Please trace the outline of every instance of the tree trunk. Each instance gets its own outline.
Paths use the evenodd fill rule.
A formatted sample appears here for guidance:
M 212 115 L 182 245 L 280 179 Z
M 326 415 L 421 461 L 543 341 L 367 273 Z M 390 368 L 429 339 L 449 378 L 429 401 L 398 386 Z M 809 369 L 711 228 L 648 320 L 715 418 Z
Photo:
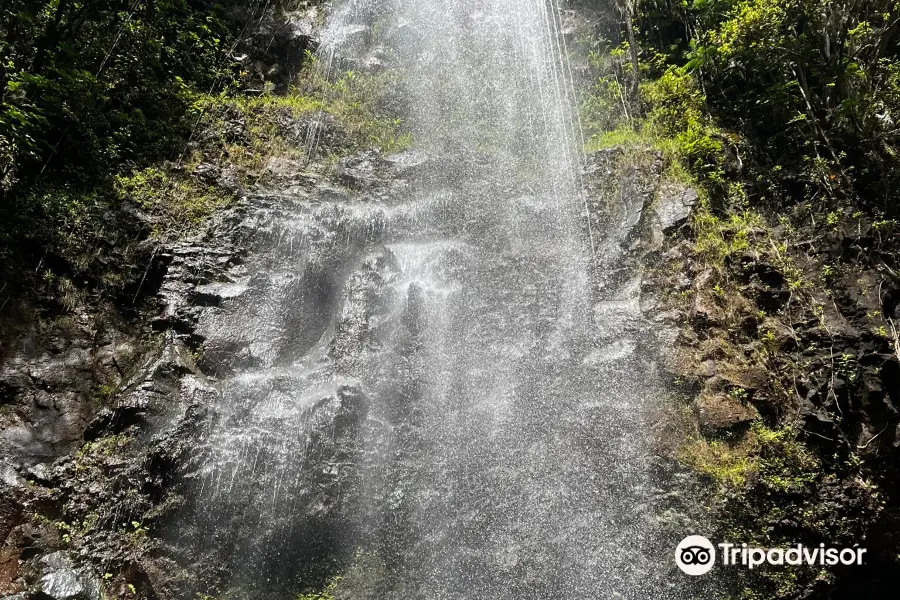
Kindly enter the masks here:
M 56 45 L 58 40 L 59 27 L 63 16 L 70 3 L 70 0 L 59 0 L 57 6 L 54 16 L 41 37 L 38 42 L 35 56 L 31 69 L 32 73 L 37 74 L 41 72 L 46 55 L 49 48 Z
M 621 7 L 621 13 L 625 21 L 626 35 L 629 46 L 632 70 L 632 79 L 629 92 L 632 104 L 636 104 L 638 97 L 638 88 L 640 79 L 639 62 L 639 50 L 634 32 L 633 23 L 636 5 L 636 0 L 626 0 Z

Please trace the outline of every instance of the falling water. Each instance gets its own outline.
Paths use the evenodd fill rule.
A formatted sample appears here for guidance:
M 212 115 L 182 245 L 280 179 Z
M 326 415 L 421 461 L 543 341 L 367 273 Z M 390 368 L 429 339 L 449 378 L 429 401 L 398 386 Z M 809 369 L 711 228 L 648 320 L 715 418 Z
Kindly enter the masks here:
M 306 584 L 304 572 L 336 565 L 345 574 L 338 597 L 360 599 L 529 599 L 662 598 L 650 554 L 648 451 L 643 442 L 643 407 L 655 390 L 635 347 L 636 290 L 600 302 L 594 283 L 598 246 L 587 226 L 587 204 L 580 189 L 580 140 L 557 0 L 342 0 L 332 7 L 320 54 L 326 69 L 372 64 L 396 74 L 396 90 L 416 147 L 384 163 L 396 181 L 376 181 L 377 190 L 317 189 L 263 204 L 254 226 L 259 248 L 230 303 L 200 324 L 209 345 L 226 345 L 242 358 L 226 378 L 195 468 L 201 508 L 188 531 L 231 566 L 236 581 L 262 591 Z

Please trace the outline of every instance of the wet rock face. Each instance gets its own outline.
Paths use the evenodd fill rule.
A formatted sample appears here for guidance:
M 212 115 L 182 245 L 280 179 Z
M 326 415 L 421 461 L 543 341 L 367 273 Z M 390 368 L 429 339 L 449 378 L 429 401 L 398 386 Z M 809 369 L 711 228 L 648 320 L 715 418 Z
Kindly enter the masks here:
M 693 281 L 685 274 L 676 282 L 660 283 L 656 267 L 670 259 L 662 253 L 674 253 L 671 240 L 684 236 L 689 230 L 689 217 L 697 198 L 695 191 L 665 177 L 665 164 L 661 154 L 654 152 L 626 156 L 621 149 L 611 149 L 588 156 L 583 174 L 591 221 L 594 225 L 597 269 L 594 274 L 598 302 L 594 326 L 609 329 L 603 334 L 609 343 L 597 349 L 597 360 L 627 361 L 629 357 L 643 357 L 643 362 L 629 362 L 632 374 L 640 373 L 646 376 L 676 373 L 683 358 L 679 353 L 679 339 L 685 323 L 685 314 L 671 306 L 670 295 L 691 287 Z M 657 536 L 644 551 L 652 555 L 669 556 L 672 545 L 664 540 L 678 540 L 697 531 L 707 531 L 711 529 L 710 513 L 695 500 L 703 493 L 694 475 L 674 458 L 674 445 L 683 433 L 677 424 L 671 431 L 671 405 L 667 402 L 649 411 L 638 435 L 654 444 L 655 454 L 647 467 L 657 487 L 648 503 L 652 505 Z M 706 427 L 717 432 L 745 430 L 748 426 L 753 412 L 727 396 L 723 385 L 718 396 L 709 399 L 706 409 Z M 705 580 L 702 588 L 680 587 L 680 573 L 668 573 L 661 578 L 662 585 L 670 585 L 672 597 L 698 597 L 720 587 L 718 583 Z M 679 390 L 673 384 L 668 391 L 674 398 Z M 709 365 L 710 376 L 715 374 L 715 365 Z M 676 377 L 667 375 L 666 382 L 672 382 Z
M 442 168 L 439 159 L 409 153 L 386 160 L 374 153 L 360 153 L 340 163 L 333 179 L 320 179 L 292 163 L 271 164 L 271 193 L 252 194 L 235 213 L 222 215 L 203 239 L 171 249 L 170 273 L 161 286 L 162 310 L 154 325 L 169 333 L 161 351 L 120 397 L 120 409 L 154 433 L 158 459 L 173 467 L 164 485 L 180 499 L 165 515 L 167 526 L 156 531 L 158 553 L 141 567 L 157 597 L 186 597 L 218 587 L 241 586 L 251 595 L 318 585 L 339 566 L 353 561 L 347 551 L 365 542 L 399 573 L 417 542 L 412 502 L 436 502 L 419 496 L 420 478 L 414 467 L 421 452 L 430 452 L 422 399 L 428 336 L 434 336 L 435 302 L 447 294 L 430 279 L 439 269 L 462 277 L 473 258 L 465 244 L 436 243 L 422 247 L 401 237 L 411 230 L 485 228 L 485 215 L 476 213 L 480 195 L 516 194 L 515 190 L 473 189 L 471 212 L 439 199 L 415 212 L 405 205 L 411 182 Z M 611 280 L 605 290 L 606 309 L 621 311 L 626 329 L 641 319 L 639 279 Z M 644 249 L 646 219 L 629 217 L 632 228 L 618 238 L 619 256 L 637 262 Z M 610 346 L 589 360 L 591 369 L 606 369 L 630 360 L 635 344 L 615 346 L 618 332 L 608 331 Z M 649 203 L 635 208 L 640 215 L 651 214 L 652 186 L 639 196 Z M 274 193 L 287 184 L 291 196 L 275 201 Z M 520 224 L 531 225 L 526 196 Z M 535 373 L 529 385 L 548 385 Z M 523 324 L 543 316 L 521 314 Z M 165 405 L 172 417 L 154 416 Z M 498 269 L 496 277 L 512 277 Z
M 540 224 L 524 190 L 473 186 L 470 207 L 438 196 L 416 211 L 405 205 L 416 182 L 453 170 L 475 175 L 489 166 L 476 156 L 437 157 L 411 152 L 389 158 L 368 151 L 344 159 L 328 178 L 290 160 L 272 161 L 259 189 L 220 214 L 195 238 L 158 249 L 158 310 L 150 316 L 154 339 L 140 344 L 111 326 L 99 333 L 84 326 L 69 338 L 42 346 L 24 339 L 21 352 L 3 366 L 0 395 L 10 405 L 59 413 L 59 421 L 32 419 L 31 426 L 47 455 L 19 445 L 16 462 L 0 466 L 0 508 L 10 555 L 0 554 L 0 593 L 35 590 L 36 598 L 95 600 L 98 586 L 123 593 L 133 584 L 148 598 L 188 598 L 245 583 L 251 595 L 318 585 L 354 558 L 349 552 L 362 541 L 376 548 L 386 539 L 382 558 L 396 569 L 413 559 L 403 545 L 416 539 L 417 522 L 410 508 L 420 487 L 415 457 L 430 450 L 421 403 L 427 339 L 442 314 L 433 307 L 447 292 L 428 279 L 439 270 L 460 278 L 473 271 L 471 249 L 462 244 L 415 245 L 402 239 L 410 231 L 443 229 L 448 235 L 500 226 L 477 208 L 486 198 L 511 197 L 516 203 L 520 227 Z M 584 359 L 592 371 L 630 364 L 637 347 L 664 348 L 657 338 L 617 343 L 643 319 L 657 318 L 640 283 L 640 260 L 654 248 L 652 228 L 667 223 L 652 207 L 660 182 L 655 161 L 650 166 L 622 174 L 616 181 L 627 189 L 612 208 L 593 207 L 604 228 L 618 219 L 627 226 L 599 243 L 630 268 L 598 281 L 599 312 L 621 315 L 603 335 L 608 344 Z M 100 406 L 85 404 L 97 375 L 110 374 L 112 396 Z M 543 386 L 559 374 L 531 374 L 528 385 Z M 77 407 L 59 404 L 72 389 L 81 393 Z M 604 420 L 573 415 L 573 429 Z M 522 265 L 512 261 L 513 269 L 497 269 L 496 278 L 511 278 Z M 548 316 L 525 311 L 520 326 Z M 496 238 L 490 251 L 504 252 L 510 241 Z M 584 444 L 601 434 L 583 431 Z M 108 581 L 97 577 L 105 571 L 116 575 Z M 75 456 L 59 457 L 81 446 Z
M 95 600 L 101 587 L 115 598 L 133 595 L 128 585 L 137 586 L 140 596 L 153 599 L 156 581 L 189 579 L 170 558 L 149 556 L 154 542 L 148 532 L 183 503 L 191 474 L 175 469 L 188 463 L 223 391 L 216 378 L 251 367 L 258 358 L 244 345 L 205 344 L 210 331 L 198 333 L 197 324 L 205 314 L 240 300 L 252 275 L 240 263 L 264 231 L 271 206 L 283 201 L 272 192 L 249 210 L 246 204 L 218 215 L 207 230 L 190 240 L 172 244 L 145 239 L 127 260 L 136 262 L 123 295 L 59 319 L 44 319 L 43 325 L 10 338 L 5 330 L 0 351 L 0 595 L 33 599 Z M 283 20 L 268 13 L 253 19 L 243 60 L 260 81 L 285 85 L 306 51 L 314 46 L 319 22 L 319 3 L 307 2 Z M 355 423 L 366 418 L 365 396 L 348 384 L 323 397 L 307 416 L 312 434 L 325 448 L 337 431 L 335 454 L 321 457 L 322 481 L 316 480 L 309 501 L 313 518 L 326 520 L 349 477 L 343 467 L 332 473 L 328 464 L 346 464 Z M 316 186 L 345 190 L 287 159 L 260 178 L 286 194 L 309 193 Z M 201 163 L 194 175 L 205 182 L 242 196 L 234 170 Z M 284 117 L 277 125 L 302 145 L 311 124 Z M 138 209 L 132 211 L 136 238 L 143 238 L 154 223 Z M 342 133 L 325 122 L 323 146 L 343 147 Z M 176 598 L 189 587 L 163 584 L 157 597 Z M 246 18 L 246 3 L 226 2 L 236 18 Z M 150 296 L 150 315 L 137 314 L 143 298 Z M 232 136 L 242 136 L 246 124 L 231 122 Z M 204 566 L 214 573 L 222 558 L 216 556 Z M 299 535 L 287 541 L 297 549 Z M 103 573 L 115 574 L 110 580 L 97 576 Z M 283 571 L 296 571 L 285 562 Z
M 199 311 L 213 294 L 230 295 L 228 290 L 202 290 L 203 277 L 216 278 L 239 252 L 240 236 L 236 235 L 226 244 L 208 244 L 209 253 L 199 249 L 200 241 L 159 250 L 146 273 L 153 279 L 155 267 L 184 279 L 162 290 L 159 299 L 162 310 L 155 320 L 166 333 L 155 339 L 147 339 L 148 330 L 130 324 L 113 305 L 92 306 L 93 311 L 42 323 L 41 328 L 26 332 L 5 347 L 0 370 L 0 562 L 0 594 L 27 592 L 30 598 L 67 598 L 73 600 L 93 600 L 99 596 L 98 573 L 134 569 L 149 549 L 144 526 L 131 524 L 150 523 L 155 505 L 177 502 L 172 493 L 172 465 L 182 461 L 186 437 L 197 429 L 200 413 L 217 392 L 195 364 L 189 303 L 195 300 Z M 124 581 L 118 577 L 103 584 L 107 589 L 142 584 L 141 568 Z M 185 305 L 185 311 L 166 314 L 166 308 Z M 153 293 L 154 284 L 146 281 L 145 293 Z M 133 293 L 124 302 L 132 312 Z M 71 554 L 56 553 L 63 548 L 74 548 Z
M 199 372 L 186 375 L 192 379 L 207 373 L 223 379 L 215 383 L 216 395 L 204 403 L 202 422 L 194 431 L 193 450 L 179 462 L 175 487 L 186 500 L 159 534 L 165 559 L 178 568 L 148 568 L 151 585 L 161 596 L 199 592 L 223 585 L 265 586 L 266 594 L 278 589 L 293 590 L 328 571 L 322 566 L 344 560 L 358 535 L 360 452 L 363 425 L 370 419 L 369 398 L 359 382 L 338 373 L 335 366 L 374 345 L 372 315 L 365 312 L 340 314 L 341 307 L 356 306 L 347 296 L 376 299 L 393 263 L 387 251 L 376 249 L 383 208 L 332 202 L 332 198 L 344 199 L 356 173 L 366 178 L 364 193 L 379 197 L 384 186 L 396 186 L 399 179 L 389 164 L 376 154 L 362 153 L 341 163 L 334 180 L 325 180 L 290 164 L 276 165 L 280 178 L 268 180 L 268 185 L 291 185 L 292 201 L 273 205 L 270 195 L 248 197 L 239 218 L 220 220 L 214 237 L 219 241 L 241 239 L 241 259 L 223 260 L 214 248 L 199 254 L 184 248 L 175 255 L 170 276 L 161 286 L 165 304 L 163 326 L 171 327 L 197 351 Z M 322 357 L 301 369 L 295 361 L 308 352 Z M 209 275 L 186 282 L 182 274 L 206 271 Z M 215 273 L 203 266 L 211 259 L 222 267 Z
M 72 451 L 80 442 L 84 430 L 98 409 L 97 399 L 107 395 L 122 377 L 122 370 L 129 367 L 138 351 L 137 345 L 121 324 L 111 317 L 80 315 L 50 326 L 48 331 L 33 330 L 17 339 L 15 349 L 0 366 L 0 401 L 6 410 L 0 414 L 0 452 L 17 463 L 30 465 L 53 460 Z
M 315 217 L 340 234 L 317 233 L 314 252 L 325 262 L 308 271 L 301 262 L 296 277 L 308 277 L 311 287 L 333 292 L 315 296 L 300 294 L 290 277 L 263 278 L 245 263 L 247 255 L 264 256 L 267 248 L 283 239 L 294 210 L 266 193 L 219 215 L 204 235 L 158 251 L 166 273 L 159 281 L 159 312 L 151 318 L 158 338 L 140 346 L 126 338 L 116 347 L 103 335 L 94 335 L 89 345 L 84 330 L 45 350 L 36 342 L 4 364 L 1 391 L 8 406 L 39 406 L 31 398 L 52 398 L 62 422 L 30 420 L 34 436 L 56 436 L 64 423 L 66 436 L 41 439 L 45 455 L 21 445 L 2 468 L 1 525 L 9 545 L 0 551 L 0 594 L 43 585 L 45 597 L 92 598 L 95 579 L 82 557 L 95 564 L 94 571 L 128 574 L 103 583 L 106 588 L 123 590 L 134 584 L 150 597 L 171 598 L 188 597 L 239 577 L 253 579 L 266 572 L 274 576 L 272 585 L 294 588 L 299 573 L 315 571 L 353 545 L 343 540 L 353 537 L 360 427 L 370 416 L 366 395 L 353 380 L 341 382 L 312 396 L 292 413 L 276 416 L 277 400 L 305 382 L 305 375 L 285 373 L 259 385 L 215 380 L 253 369 L 313 345 L 330 326 L 347 267 L 340 261 L 358 261 L 364 244 L 347 243 L 348 239 L 366 240 L 379 231 L 376 219 L 353 220 L 327 207 Z M 201 492 L 205 484 L 243 462 L 230 462 L 229 453 L 242 447 L 219 446 L 204 434 L 218 420 L 240 428 L 243 415 L 221 413 L 222 398 L 246 393 L 258 403 L 255 412 L 264 431 L 269 418 L 286 419 L 296 437 L 274 441 L 261 437 L 256 449 L 281 448 L 282 455 L 260 455 L 261 472 L 237 474 L 244 483 L 230 492 L 211 497 Z M 274 322 L 275 332 L 253 331 L 234 336 L 234 311 L 250 310 L 269 293 L 297 295 L 303 320 Z M 280 170 L 289 179 L 291 197 L 344 198 L 348 192 L 338 180 L 329 181 L 294 164 Z M 57 390 L 93 391 L 91 378 L 108 370 L 115 372 L 114 395 L 101 407 L 60 406 Z M 380 198 L 386 188 L 405 185 L 388 163 L 374 155 L 363 155 L 347 162 L 347 171 L 368 163 L 368 193 Z M 389 253 L 378 251 L 352 293 L 372 295 L 390 271 Z M 340 339 L 356 348 L 371 342 L 369 315 L 344 315 Z M 79 559 L 45 565 L 42 557 L 63 545 L 63 533 L 78 552 Z M 271 485 L 284 485 L 274 505 L 266 494 Z M 48 462 L 88 441 L 75 456 Z M 84 533 L 69 533 L 70 523 L 86 523 Z M 209 457 L 217 457 L 218 472 L 209 471 Z M 147 552 L 155 543 L 163 546 L 152 559 Z M 268 259 L 276 263 L 288 257 L 277 253 Z M 164 521 L 179 524 L 165 530 L 158 525 Z M 30 523 L 34 511 L 46 520 Z M 56 387 L 40 388 L 43 380 Z M 24 475 L 38 485 L 26 485 Z

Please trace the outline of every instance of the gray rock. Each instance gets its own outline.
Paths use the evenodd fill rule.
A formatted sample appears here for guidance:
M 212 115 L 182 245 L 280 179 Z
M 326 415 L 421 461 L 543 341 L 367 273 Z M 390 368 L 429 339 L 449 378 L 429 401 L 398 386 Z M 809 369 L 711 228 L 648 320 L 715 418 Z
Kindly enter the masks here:
M 142 415 L 147 410 L 165 411 L 169 406 L 170 400 L 178 395 L 180 378 L 185 375 L 199 373 L 192 352 L 180 340 L 172 339 L 164 347 L 159 356 L 141 372 L 143 379 L 136 385 L 131 386 L 128 392 L 121 396 L 117 405 L 119 410 Z
M 267 162 L 264 173 L 267 184 L 285 184 L 299 182 L 304 178 L 305 165 L 301 161 L 282 157 L 273 157 Z
M 339 165 L 341 181 L 353 189 L 370 189 L 377 183 L 387 164 L 381 154 L 376 151 L 364 151 L 341 160 Z
M 69 557 L 65 552 L 60 551 L 44 556 L 39 560 L 43 567 L 40 583 L 40 592 L 55 600 L 97 600 L 101 598 L 99 581 L 88 571 L 74 568 Z
M 313 5 L 287 14 L 287 22 L 293 36 L 307 42 L 318 43 L 320 32 L 320 28 L 319 24 L 321 21 L 318 6 Z
M 46 594 L 58 600 L 82 598 L 86 590 L 80 581 L 77 573 L 68 569 L 50 571 L 41 577 L 41 591 Z
M 27 468 L 26 472 L 34 479 L 38 481 L 49 481 L 51 477 L 50 468 L 46 463 L 38 463 Z
M 221 175 L 221 170 L 217 166 L 210 163 L 201 163 L 194 171 L 194 175 L 206 183 L 214 185 Z
M 702 393 L 697 402 L 699 410 L 699 423 L 702 431 L 712 434 L 730 431 L 746 430 L 754 420 L 759 419 L 759 413 L 753 406 L 742 402 L 725 394 L 719 393 Z
M 195 304 L 217 306 L 221 305 L 223 301 L 239 297 L 247 291 L 249 288 L 245 280 L 240 282 L 219 282 L 198 286 L 195 290 L 193 299 Z
M 653 207 L 656 222 L 664 233 L 683 224 L 690 216 L 698 200 L 697 192 L 692 188 L 676 182 L 668 181 L 662 185 L 659 191 L 657 200 Z
M 62 551 L 58 551 L 46 555 L 40 558 L 40 563 L 48 569 L 64 569 L 71 568 L 72 564 L 68 555 Z
M 4 460 L 0 460 L 0 482 L 9 487 L 23 487 L 26 482 L 17 472 L 11 464 Z
M 438 164 L 434 157 L 420 150 L 408 150 L 389 156 L 385 159 L 390 165 L 399 177 L 412 178 L 423 175 L 430 169 L 434 169 Z

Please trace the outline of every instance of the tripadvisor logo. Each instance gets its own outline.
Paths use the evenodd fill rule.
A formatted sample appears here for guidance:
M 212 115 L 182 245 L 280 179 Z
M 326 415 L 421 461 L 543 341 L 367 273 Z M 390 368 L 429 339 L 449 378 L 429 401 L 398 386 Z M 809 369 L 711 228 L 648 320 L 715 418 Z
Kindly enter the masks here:
M 863 557 L 867 550 L 863 548 L 826 548 L 823 543 L 816 547 L 809 547 L 799 544 L 786 548 L 765 549 L 725 542 L 717 545 L 720 550 L 721 562 L 723 566 L 740 566 L 751 570 L 764 564 L 778 566 L 791 566 L 808 565 L 812 566 L 863 565 Z M 675 553 L 676 563 L 681 570 L 689 575 L 696 576 L 708 573 L 716 563 L 716 546 L 703 536 L 692 535 L 687 537 L 678 544 Z

